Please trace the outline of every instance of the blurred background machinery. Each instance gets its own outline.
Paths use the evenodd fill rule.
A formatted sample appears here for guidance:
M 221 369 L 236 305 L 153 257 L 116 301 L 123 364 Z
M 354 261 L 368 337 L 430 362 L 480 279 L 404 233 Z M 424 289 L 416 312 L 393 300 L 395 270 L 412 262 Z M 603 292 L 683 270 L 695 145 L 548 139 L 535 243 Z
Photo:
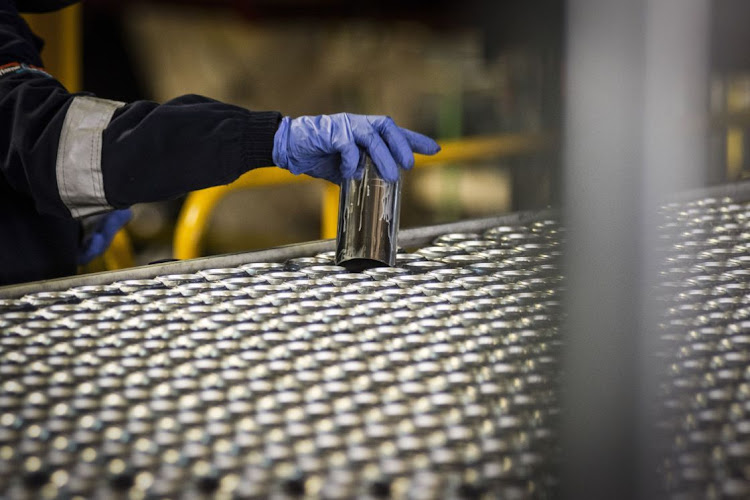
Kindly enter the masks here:
M 489 136 L 521 138 L 522 146 L 511 145 L 406 176 L 403 226 L 408 227 L 544 206 L 555 200 L 558 172 L 557 155 L 549 149 L 559 129 L 562 1 L 539 2 L 533 7 L 517 7 L 511 2 L 470 1 L 459 5 L 452 2 L 226 1 L 156 1 L 120 2 L 92 0 L 58 14 L 68 22 L 62 30 L 47 16 L 35 16 L 35 25 L 53 37 L 44 56 L 52 67 L 80 74 L 66 83 L 116 100 L 152 99 L 161 102 L 181 94 L 197 93 L 253 109 L 277 109 L 288 115 L 315 114 L 344 110 L 357 113 L 390 114 L 399 123 L 446 141 Z M 259 184 L 251 191 L 235 190 L 222 196 L 218 212 L 207 221 L 200 253 L 206 255 L 330 237 L 332 231 L 321 230 L 324 184 L 314 182 L 287 184 L 287 178 L 269 183 L 248 179 Z M 174 256 L 172 241 L 182 200 L 138 206 L 128 230 L 137 251 L 136 262 L 142 263 Z M 299 205 L 290 211 L 282 201 L 294 197 Z M 548 138 L 544 148 L 535 138 Z M 73 36 L 80 28 L 82 41 Z
M 357 2 L 354 6 L 342 1 L 144 0 L 124 3 L 106 0 L 89 0 L 54 15 L 29 15 L 32 26 L 48 40 L 44 55 L 46 66 L 72 90 L 85 90 L 119 100 L 150 99 L 161 101 L 186 93 L 198 93 L 254 109 L 277 109 L 289 115 L 328 113 L 335 110 L 392 115 L 401 124 L 463 147 L 462 139 L 499 138 L 498 147 L 439 161 L 440 166 L 407 175 L 403 226 L 409 227 L 558 204 L 560 188 L 559 140 L 561 127 L 564 17 L 565 1 L 547 0 L 528 6 L 482 0 L 463 2 Z M 271 174 L 271 178 L 243 179 L 238 188 L 221 193 L 199 229 L 203 237 L 188 254 L 176 250 L 175 232 L 183 201 L 138 205 L 128 233 L 136 250 L 134 262 L 141 264 L 155 260 L 245 250 L 332 236 L 330 202 L 335 193 L 316 181 L 302 182 L 289 176 Z M 710 1 L 710 88 L 706 105 L 712 114 L 707 180 L 711 184 L 744 179 L 750 170 L 747 149 L 749 93 L 746 31 L 742 26 L 749 9 L 742 0 Z M 278 201 L 292 197 L 299 201 L 298 209 L 282 210 Z M 110 262 L 115 268 L 132 263 L 128 258 Z

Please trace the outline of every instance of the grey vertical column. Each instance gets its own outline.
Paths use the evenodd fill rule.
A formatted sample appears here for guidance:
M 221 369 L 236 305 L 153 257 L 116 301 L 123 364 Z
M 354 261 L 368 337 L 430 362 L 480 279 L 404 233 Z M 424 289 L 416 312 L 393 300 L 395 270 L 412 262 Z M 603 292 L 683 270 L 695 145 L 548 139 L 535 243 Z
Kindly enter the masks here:
M 645 179 L 644 190 L 647 202 L 653 204 L 669 193 L 700 187 L 707 181 L 708 139 L 707 116 L 709 105 L 709 44 L 710 0 L 648 0 L 646 13 L 646 48 L 644 150 Z M 647 227 L 653 227 L 647 219 Z
M 568 316 L 564 326 L 563 389 L 563 492 L 567 498 L 633 498 L 635 494 L 635 370 L 638 323 L 637 280 L 634 271 L 638 267 L 641 174 L 643 162 L 642 133 L 644 102 L 644 0 L 569 0 L 568 7 L 564 136 L 564 217 L 567 228 L 565 259 L 567 289 L 565 304 Z
M 640 272 L 642 276 L 641 307 L 642 324 L 638 349 L 637 374 L 639 378 L 638 462 L 640 485 L 639 498 L 653 495 L 655 484 L 660 478 L 654 477 L 660 457 L 659 445 L 661 440 L 652 424 L 659 418 L 660 395 L 659 391 L 660 379 L 666 368 L 654 354 L 663 351 L 657 326 L 665 311 L 658 309 L 658 302 L 650 299 L 662 266 L 657 253 L 659 218 L 658 207 L 670 194 L 704 186 L 709 176 L 708 129 L 709 89 L 710 0 L 648 0 L 645 21 L 646 64 L 645 79 L 643 200 L 642 241 Z
M 704 0 L 569 0 L 568 5 L 566 76 L 564 215 L 568 230 L 565 262 L 567 279 L 563 397 L 563 493 L 570 498 L 643 498 L 653 495 L 653 451 L 650 445 L 654 415 L 649 402 L 658 384 L 658 370 L 651 361 L 658 346 L 646 292 L 655 264 L 652 241 L 658 224 L 652 209 L 677 178 L 689 185 L 696 179 L 686 172 L 701 164 L 705 155 L 693 148 L 684 149 L 688 143 L 703 144 L 702 126 L 685 123 L 687 110 L 701 107 L 701 83 L 688 82 L 702 77 L 694 58 L 700 59 L 705 52 L 687 53 L 697 42 L 684 40 L 688 30 L 696 27 Z

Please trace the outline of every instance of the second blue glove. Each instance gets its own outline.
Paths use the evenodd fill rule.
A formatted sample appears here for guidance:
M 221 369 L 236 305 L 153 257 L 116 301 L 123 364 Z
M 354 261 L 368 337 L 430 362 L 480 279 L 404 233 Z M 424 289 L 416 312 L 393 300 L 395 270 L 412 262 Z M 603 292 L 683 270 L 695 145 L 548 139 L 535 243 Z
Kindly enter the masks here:
M 111 244 L 115 235 L 132 217 L 132 211 L 129 209 L 122 209 L 91 217 L 92 218 L 88 220 L 84 229 L 85 234 L 78 257 L 78 265 L 85 265 L 95 258 L 103 254 Z
M 438 144 L 427 136 L 397 126 L 392 119 L 386 116 L 359 115 L 340 113 L 332 115 L 306 116 L 295 118 L 284 117 L 275 135 L 273 153 L 273 159 L 276 165 L 297 174 L 303 173 L 339 184 L 345 179 L 356 177 L 360 171 L 360 148 L 369 154 L 382 178 L 391 182 L 397 181 L 400 168 L 409 169 L 414 165 L 414 153 L 432 155 L 440 150 Z

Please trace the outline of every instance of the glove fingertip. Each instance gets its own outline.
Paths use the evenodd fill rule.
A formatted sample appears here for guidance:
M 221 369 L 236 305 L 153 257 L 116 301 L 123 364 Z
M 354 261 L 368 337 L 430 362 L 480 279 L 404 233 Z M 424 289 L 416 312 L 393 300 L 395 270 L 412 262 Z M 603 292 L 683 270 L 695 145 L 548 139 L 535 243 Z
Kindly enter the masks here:
M 395 169 L 386 167 L 386 168 L 379 169 L 382 178 L 388 182 L 394 183 L 398 180 L 398 168 Z
M 435 154 L 441 150 L 441 148 L 436 141 L 425 135 L 406 129 L 401 128 L 413 151 L 420 154 L 431 155 Z
M 439 152 L 441 148 L 435 141 L 429 138 L 425 137 L 416 143 L 414 149 L 417 153 L 429 155 L 433 155 Z
M 360 163 L 360 155 L 359 148 L 353 144 L 341 151 L 341 175 L 346 179 L 352 178 L 355 174 Z
M 375 155 L 371 155 L 374 164 L 377 172 L 380 177 L 388 182 L 395 182 L 398 178 L 398 168 L 391 158 L 390 161 L 386 161 L 381 157 Z

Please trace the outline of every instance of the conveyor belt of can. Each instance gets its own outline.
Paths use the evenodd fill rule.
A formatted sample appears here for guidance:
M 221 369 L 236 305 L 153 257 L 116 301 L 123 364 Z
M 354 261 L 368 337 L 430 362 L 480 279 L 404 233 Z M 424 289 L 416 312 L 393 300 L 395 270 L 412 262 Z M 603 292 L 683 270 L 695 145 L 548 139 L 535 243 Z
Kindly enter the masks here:
M 378 268 L 354 275 L 334 265 L 331 241 L 0 289 L 0 426 L 0 493 L 6 497 L 195 498 L 543 498 L 557 486 L 560 334 L 561 248 L 564 233 L 553 213 L 541 212 L 401 232 L 403 251 L 395 268 Z M 661 333 L 668 348 L 669 376 L 663 384 L 665 422 L 671 450 L 660 466 L 670 496 L 750 496 L 750 203 L 728 188 L 717 196 L 699 196 L 665 206 L 670 222 L 664 229 L 667 265 L 662 295 L 667 313 Z

